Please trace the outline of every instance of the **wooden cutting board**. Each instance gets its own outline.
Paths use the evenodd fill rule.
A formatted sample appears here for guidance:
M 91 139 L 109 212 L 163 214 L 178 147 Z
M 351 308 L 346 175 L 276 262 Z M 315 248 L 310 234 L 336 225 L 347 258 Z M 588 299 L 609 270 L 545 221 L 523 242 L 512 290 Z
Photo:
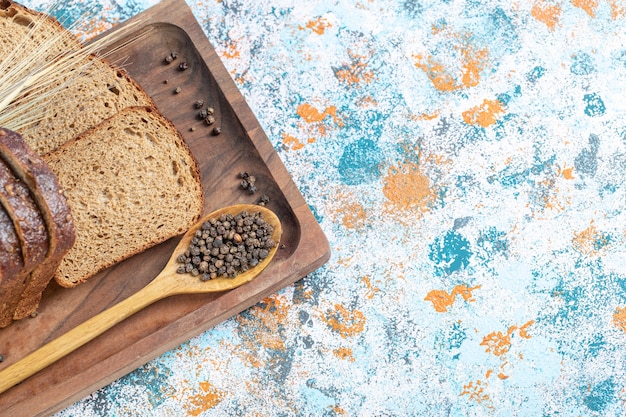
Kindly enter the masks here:
M 141 22 L 131 35 L 143 34 L 142 40 L 123 47 L 111 56 L 111 60 L 125 62 L 124 67 L 152 97 L 163 114 L 178 127 L 200 165 L 206 198 L 204 213 L 232 204 L 256 203 L 263 194 L 270 198 L 267 207 L 277 213 L 283 225 L 282 244 L 270 266 L 252 282 L 224 294 L 176 296 L 157 302 L 29 379 L 0 395 L 0 416 L 49 416 L 224 320 L 255 304 L 280 289 L 293 283 L 324 264 L 331 257 L 328 242 L 311 211 L 184 0 L 166 0 L 129 20 Z M 126 298 L 147 284 L 162 268 L 179 239 L 174 238 L 104 271 L 75 289 L 64 289 L 52 283 L 46 291 L 37 317 L 19 321 L 0 331 L 0 352 L 3 356 L 2 369 L 89 318 Z M 200 119 L 195 104 L 198 99 L 214 108 L 215 124 L 210 126 Z M 240 187 L 239 172 L 247 172 L 256 177 L 257 192 L 252 195 Z M 164 58 L 173 52 L 178 54 L 177 59 L 168 64 Z M 218 125 L 222 132 L 217 136 L 211 131 Z M 181 62 L 186 62 L 186 70 L 178 69 Z

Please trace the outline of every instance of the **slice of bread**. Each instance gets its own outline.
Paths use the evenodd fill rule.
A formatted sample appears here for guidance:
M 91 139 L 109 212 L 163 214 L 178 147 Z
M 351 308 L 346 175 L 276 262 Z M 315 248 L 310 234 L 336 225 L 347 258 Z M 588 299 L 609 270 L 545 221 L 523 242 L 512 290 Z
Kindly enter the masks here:
M 0 129 L 0 156 L 11 169 L 15 176 L 27 185 L 33 200 L 37 206 L 44 220 L 48 237 L 48 249 L 45 259 L 35 267 L 27 281 L 16 309 L 28 314 L 36 309 L 44 289 L 51 279 L 61 259 L 73 245 L 75 240 L 74 224 L 70 210 L 64 195 L 54 174 L 41 157 L 28 147 L 20 135 L 7 129 Z
M 50 61 L 60 54 L 72 50 L 76 50 L 81 47 L 81 43 L 71 32 L 66 30 L 57 20 L 44 13 L 41 13 L 9 0 L 0 0 L 0 59 L 3 63 L 2 67 L 13 66 L 17 63 L 25 68 L 32 69 L 42 61 Z
M 14 276 L 3 277 L 6 281 L 0 287 L 0 302 L 3 306 L 0 310 L 0 328 L 10 323 L 21 297 L 22 292 L 26 286 L 30 272 L 45 259 L 48 252 L 48 236 L 44 221 L 38 208 L 31 197 L 28 187 L 16 177 L 0 157 L 0 206 L 13 223 L 13 230 L 18 241 L 22 259 L 22 266 L 19 270 L 19 276 Z
M 18 284 L 23 282 L 24 278 L 28 275 L 23 268 L 23 261 L 20 249 L 20 243 L 12 221 L 2 205 L 0 205 L 0 328 L 7 327 L 13 320 L 13 314 L 15 307 L 15 300 L 19 300 L 20 296 L 20 287 Z
M 66 55 L 75 55 L 79 58 L 70 58 L 71 66 L 61 71 L 53 71 L 55 76 L 45 82 L 38 82 L 35 90 L 15 99 L 13 103 L 3 110 L 3 114 L 15 114 L 2 121 L 2 126 L 21 133 L 31 148 L 41 155 L 48 153 L 126 107 L 137 106 L 156 106 L 153 101 L 134 80 L 127 75 L 124 70 L 113 65 L 101 57 L 90 55 L 77 39 L 55 19 L 7 0 L 0 0 L 0 66 L 4 71 L 17 66 L 25 76 L 31 70 L 53 62 L 63 62 L 60 57 Z
M 199 217 L 203 209 L 203 190 L 198 165 L 177 129 L 153 107 L 134 107 L 125 109 L 43 157 L 56 175 L 65 192 L 75 218 L 77 238 L 74 246 L 63 259 L 54 279 L 62 286 L 72 287 L 88 279 L 99 271 L 133 255 L 188 230 Z
M 31 105 L 40 109 L 37 122 L 20 127 L 20 132 L 32 148 L 41 155 L 48 153 L 92 127 L 127 107 L 140 106 L 156 107 L 154 102 L 124 70 L 115 67 L 100 58 L 91 56 L 84 59 L 80 75 L 68 75 L 66 79 L 23 100 L 20 106 Z M 39 105 L 28 101 L 45 98 L 45 103 Z
M 0 203 L 4 208 L 6 212 L 12 220 L 19 240 L 24 263 L 24 268 L 31 270 L 44 259 L 48 251 L 48 237 L 44 220 L 37 206 L 31 197 L 29 189 L 22 181 L 17 178 L 6 164 L 2 158 L 0 158 Z

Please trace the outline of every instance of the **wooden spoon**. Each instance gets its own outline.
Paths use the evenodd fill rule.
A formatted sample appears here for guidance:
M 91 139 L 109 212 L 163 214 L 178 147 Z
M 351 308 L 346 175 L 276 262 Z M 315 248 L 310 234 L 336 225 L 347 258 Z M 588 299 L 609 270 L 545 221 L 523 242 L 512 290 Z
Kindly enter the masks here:
M 271 261 L 276 251 L 282 232 L 280 221 L 274 213 L 262 206 L 241 204 L 222 208 L 202 218 L 184 235 L 161 272 L 147 285 L 135 294 L 84 322 L 56 339 L 46 344 L 0 372 L 0 394 L 70 353 L 125 319 L 149 305 L 166 297 L 179 294 L 219 292 L 230 290 L 250 281 L 258 275 Z M 212 218 L 217 218 L 223 214 L 238 214 L 245 210 L 251 213 L 260 212 L 263 219 L 273 227 L 272 239 L 277 244 L 269 251 L 269 255 L 256 266 L 249 269 L 233 278 L 218 278 L 204 282 L 190 274 L 180 274 L 176 272 L 179 265 L 176 258 L 187 250 L 195 232 L 206 221 Z

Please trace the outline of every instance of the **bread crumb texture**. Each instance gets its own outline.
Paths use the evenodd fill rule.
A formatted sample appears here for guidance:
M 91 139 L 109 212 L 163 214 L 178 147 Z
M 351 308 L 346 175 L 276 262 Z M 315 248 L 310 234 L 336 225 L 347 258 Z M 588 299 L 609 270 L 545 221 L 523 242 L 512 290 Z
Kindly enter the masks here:
M 46 156 L 46 160 L 59 179 L 74 213 L 77 233 L 76 243 L 63 260 L 57 274 L 57 279 L 71 285 L 81 282 L 98 271 L 147 248 L 187 230 L 199 216 L 203 206 L 201 183 L 197 165 L 179 133 L 157 113 L 149 109 L 134 107 L 125 110 Z

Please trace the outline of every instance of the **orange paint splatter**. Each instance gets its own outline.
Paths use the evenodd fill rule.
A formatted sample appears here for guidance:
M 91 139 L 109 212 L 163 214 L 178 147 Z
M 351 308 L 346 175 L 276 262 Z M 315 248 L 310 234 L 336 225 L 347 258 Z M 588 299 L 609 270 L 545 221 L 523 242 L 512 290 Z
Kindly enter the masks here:
M 588 256 L 598 255 L 600 249 L 605 246 L 608 242 L 607 238 L 597 230 L 592 221 L 589 227 L 579 233 L 575 233 L 572 243 L 575 249 L 582 254 Z
M 336 405 L 333 408 L 333 413 L 334 411 L 335 415 L 345 415 L 347 414 L 345 410 L 340 407 Z
M 432 113 L 423 113 L 416 116 L 411 116 L 412 120 L 422 120 L 426 121 L 433 120 L 439 117 L 440 115 L 440 111 L 436 111 Z
M 465 285 L 456 285 L 450 293 L 448 293 L 444 290 L 431 290 L 425 298 L 425 301 L 430 301 L 437 312 L 447 312 L 449 307 L 453 305 L 457 295 L 461 295 L 465 301 L 473 302 L 472 291 L 480 288 L 481 285 L 469 288 Z
M 514 326 L 509 327 L 509 328 L 505 334 L 500 331 L 495 331 L 485 336 L 480 344 L 482 346 L 486 346 L 486 352 L 491 353 L 497 356 L 501 356 L 509 351 L 511 346 L 511 337 L 516 330 L 519 330 L 519 336 L 527 339 L 531 337 L 527 332 L 529 327 L 534 324 L 534 320 L 531 320 L 520 327 Z
M 237 46 L 236 42 L 231 40 L 225 47 L 221 52 L 222 57 L 230 59 L 236 58 L 240 57 L 240 53 L 238 49 L 237 50 Z
M 571 0 L 572 5 L 574 5 L 574 6 L 582 9 L 586 12 L 593 18 L 595 18 L 596 8 L 597 10 L 598 5 L 598 1 L 596 0 Z
M 296 137 L 286 134 L 288 133 L 283 133 L 282 137 L 284 146 L 292 150 L 298 150 L 302 149 L 305 145 L 299 141 Z
M 331 106 L 327 107 L 322 113 L 318 109 L 311 105 L 306 103 L 300 104 L 297 109 L 297 113 L 305 122 L 310 123 L 322 122 L 327 116 L 332 116 L 336 123 L 337 121 L 336 106 Z
M 332 24 L 322 17 L 318 17 L 307 22 L 305 27 L 318 34 L 321 35 L 325 32 L 326 29 L 332 26 Z M 301 31 L 305 28 L 300 27 Z
M 483 338 L 483 341 L 479 344 L 482 346 L 487 346 L 486 351 L 492 353 L 497 356 L 499 356 L 509 351 L 511 343 L 511 336 L 512 332 L 508 332 L 505 334 L 499 331 L 496 332 L 494 331 Z
M 541 1 L 537 1 L 533 6 L 531 10 L 531 15 L 537 20 L 545 24 L 549 29 L 553 31 L 557 25 L 562 11 L 561 7 L 558 5 L 551 5 L 546 2 Z
M 462 113 L 462 117 L 467 124 L 474 125 L 478 125 L 484 128 L 488 127 L 496 123 L 499 117 L 505 113 L 504 105 L 498 100 L 489 100 L 485 99 L 481 105 L 472 108 Z
M 366 96 L 359 99 L 356 103 L 356 104 L 363 108 L 373 108 L 379 105 L 378 104 L 378 103 L 373 96 Z
M 431 188 L 430 180 L 422 171 L 418 165 L 414 163 L 403 163 L 396 167 L 390 167 L 384 181 L 384 185 L 382 190 L 384 195 L 392 206 L 390 211 L 404 211 L 412 209 L 417 209 L 422 212 L 428 211 L 429 206 L 437 199 L 437 192 Z
M 530 320 L 519 328 L 519 335 L 520 337 L 528 339 L 532 337 L 528 334 L 528 328 L 534 324 L 535 322 L 535 320 Z
M 350 362 L 354 362 L 355 360 L 354 356 L 351 348 L 341 347 L 336 349 L 332 352 L 339 358 L 345 360 L 349 360 Z
M 224 394 L 220 392 L 208 382 L 200 382 L 200 392 L 187 398 L 183 403 L 187 411 L 187 415 L 192 416 L 198 416 L 203 413 L 216 406 L 224 398 Z
M 414 54 L 413 57 L 416 61 L 415 66 L 426 74 L 436 89 L 440 91 L 451 92 L 477 86 L 480 81 L 480 73 L 487 67 L 488 63 L 489 52 L 487 48 L 476 48 L 471 41 L 471 34 L 462 34 L 449 31 L 444 27 L 439 29 L 433 34 L 442 36 L 453 42 L 448 50 L 455 53 L 457 62 L 449 57 L 440 60 L 435 56 L 430 55 L 425 57 L 421 54 Z M 449 66 L 444 66 L 443 62 L 449 63 Z M 460 68 L 456 71 L 452 68 Z
M 356 335 L 364 330 L 366 320 L 364 314 L 357 310 L 349 311 L 339 304 L 336 304 L 334 311 L 328 311 L 322 318 L 325 323 L 334 330 L 338 332 L 343 338 Z
M 561 174 L 564 178 L 569 180 L 574 179 L 574 175 L 573 174 L 574 168 L 565 166 L 565 167 L 560 170 L 560 176 Z
M 373 71 L 368 69 L 368 56 L 356 53 L 348 49 L 348 53 L 351 59 L 350 63 L 343 63 L 339 68 L 335 70 L 335 75 L 340 82 L 346 83 L 353 87 L 359 87 L 359 83 L 368 83 L 372 81 L 375 75 Z
M 365 296 L 369 299 L 372 299 L 375 295 L 375 294 L 379 292 L 379 288 L 376 288 L 372 286 L 370 279 L 370 277 L 366 276 L 365 275 L 362 279 L 367 288 L 367 292 Z
M 489 395 L 485 391 L 489 384 L 479 380 L 475 380 L 477 381 L 472 381 L 467 384 L 463 386 L 463 390 L 460 394 L 460 396 L 467 395 L 469 401 L 474 401 L 479 404 L 481 404 L 490 408 L 494 407 L 488 403 L 491 401 Z
M 618 307 L 613 315 L 613 323 L 620 329 L 625 333 L 626 333 L 626 306 L 619 308 Z
M 285 351 L 285 338 L 283 332 L 284 324 L 287 320 L 287 316 L 290 308 L 290 303 L 286 302 L 283 296 L 277 294 L 263 300 L 261 304 L 255 306 L 249 309 L 249 314 L 237 316 L 236 320 L 246 331 L 240 334 L 242 342 L 237 351 L 241 358 L 251 366 L 257 368 L 264 366 L 263 355 L 259 354 L 263 349 Z
M 343 206 L 341 211 L 343 215 L 342 220 L 342 225 L 348 229 L 359 229 L 365 226 L 367 218 L 366 213 L 362 205 L 358 202 L 354 202 L 352 203 L 345 203 Z
M 613 20 L 615 20 L 623 18 L 626 14 L 626 7 L 625 7 L 621 4 L 624 0 L 609 0 L 608 2 L 610 6 L 611 10 L 611 16 Z

